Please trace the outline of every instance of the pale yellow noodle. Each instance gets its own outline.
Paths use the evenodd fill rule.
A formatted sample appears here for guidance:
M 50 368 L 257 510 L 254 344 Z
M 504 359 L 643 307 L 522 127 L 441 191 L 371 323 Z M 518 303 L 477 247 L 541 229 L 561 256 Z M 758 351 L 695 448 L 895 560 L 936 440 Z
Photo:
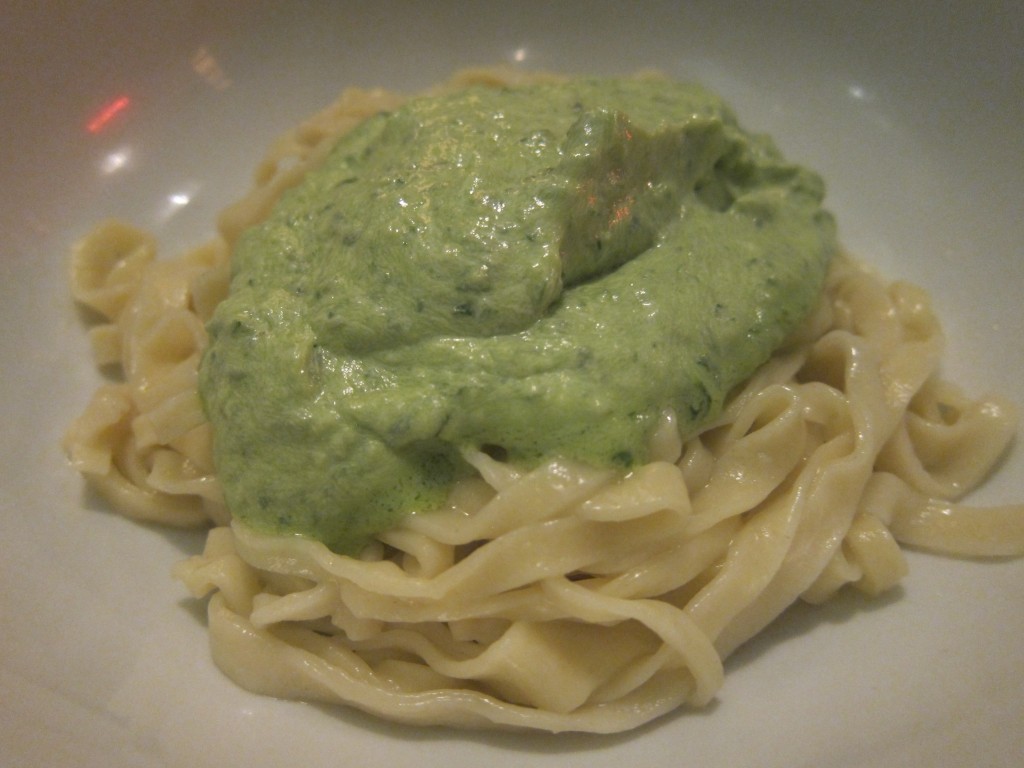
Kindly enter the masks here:
M 173 525 L 213 524 L 204 552 L 183 562 L 175 572 L 196 597 L 208 595 L 211 645 L 217 665 L 245 688 L 271 695 L 348 704 L 391 719 L 418 724 L 610 732 L 632 728 L 684 704 L 705 705 L 722 685 L 723 659 L 798 599 L 820 603 L 848 584 L 873 596 L 899 583 L 907 568 L 898 542 L 963 556 L 1024 554 L 1024 506 L 980 510 L 953 503 L 989 473 L 1016 431 L 1016 412 L 1001 398 L 972 401 L 936 377 L 943 339 L 926 293 L 910 285 L 886 283 L 843 256 L 836 259 L 819 309 L 732 400 L 720 419 L 683 444 L 670 411 L 652 441 L 652 462 L 625 475 L 557 460 L 527 471 L 476 452 L 465 455 L 479 475 L 456 485 L 445 508 L 410 517 L 355 558 L 336 555 L 315 541 L 258 534 L 230 521 L 213 468 L 210 431 L 196 392 L 196 370 L 206 341 L 204 325 L 227 290 L 228 255 L 239 232 L 266 216 L 280 195 L 320 161 L 335 139 L 371 114 L 400 105 L 403 97 L 383 91 L 353 91 L 279 140 L 257 172 L 253 191 L 221 216 L 217 239 L 176 259 L 156 261 L 153 238 L 121 223 L 102 223 L 75 251 L 72 270 L 73 296 L 102 318 L 90 333 L 97 364 L 118 369 L 123 380 L 103 385 L 65 438 L 70 461 L 125 515 Z M 524 76 L 479 70 L 462 74 L 444 87 L 511 82 Z

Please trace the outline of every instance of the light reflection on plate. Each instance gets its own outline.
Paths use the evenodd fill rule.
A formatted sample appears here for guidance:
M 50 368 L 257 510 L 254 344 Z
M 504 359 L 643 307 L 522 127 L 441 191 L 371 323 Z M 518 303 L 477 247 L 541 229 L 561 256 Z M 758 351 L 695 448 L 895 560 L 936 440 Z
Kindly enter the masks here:
M 773 133 L 787 152 L 824 173 L 846 245 L 886 273 L 924 284 L 935 296 L 950 337 L 946 371 L 970 390 L 1004 391 L 1024 406 L 1024 346 L 1018 329 L 1024 270 L 1022 57 L 1024 10 L 995 3 L 928 3 L 863 11 L 845 3 L 793 4 L 792 13 L 752 9 L 741 3 L 527 3 L 492 9 L 446 4 L 327 4 L 302 10 L 278 3 L 166 5 L 142 12 L 126 3 L 94 2 L 57 17 L 40 4 L 10 13 L 0 34 L 6 138 L 0 147 L 3 452 L 0 618 L 0 764 L 66 765 L 250 765 L 398 762 L 423 766 L 452 764 L 625 765 L 1015 765 L 1024 750 L 1024 562 L 968 563 L 914 555 L 901 593 L 874 605 L 851 597 L 823 609 L 799 608 L 732 659 L 720 698 L 707 712 L 678 714 L 633 734 L 611 738 L 471 734 L 403 729 L 356 714 L 254 697 L 223 679 L 209 660 L 202 616 L 168 575 L 172 564 L 201 546 L 201 534 L 159 531 L 115 518 L 84 490 L 57 450 L 60 434 L 98 381 L 64 283 L 67 248 L 92 222 L 114 215 L 154 229 L 168 252 L 206 238 L 217 211 L 242 191 L 265 145 L 348 84 L 420 89 L 467 65 L 498 64 L 598 74 L 653 68 L 702 81 L 726 94 L 747 125 Z M 1024 499 L 1024 453 L 1018 446 L 979 500 Z

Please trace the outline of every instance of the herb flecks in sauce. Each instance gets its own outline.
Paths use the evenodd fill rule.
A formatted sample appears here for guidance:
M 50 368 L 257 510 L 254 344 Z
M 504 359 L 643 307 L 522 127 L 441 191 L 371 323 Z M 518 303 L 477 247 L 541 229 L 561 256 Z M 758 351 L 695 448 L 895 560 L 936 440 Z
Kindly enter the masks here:
M 214 430 L 217 468 L 233 515 L 260 531 L 305 534 L 349 554 L 409 513 L 436 507 L 464 468 L 460 449 L 485 446 L 525 465 L 558 455 L 604 467 L 644 462 L 649 438 L 663 408 L 673 408 L 687 434 L 718 412 L 727 394 L 763 363 L 816 302 L 835 243 L 833 219 L 821 208 L 823 185 L 814 173 L 785 161 L 768 139 L 744 133 L 718 98 L 699 88 L 658 80 L 598 80 L 510 89 L 476 89 L 412 101 L 392 114 L 376 116 L 339 141 L 325 164 L 284 196 L 268 220 L 244 234 L 233 257 L 233 286 L 210 325 L 210 346 L 201 367 L 200 390 Z

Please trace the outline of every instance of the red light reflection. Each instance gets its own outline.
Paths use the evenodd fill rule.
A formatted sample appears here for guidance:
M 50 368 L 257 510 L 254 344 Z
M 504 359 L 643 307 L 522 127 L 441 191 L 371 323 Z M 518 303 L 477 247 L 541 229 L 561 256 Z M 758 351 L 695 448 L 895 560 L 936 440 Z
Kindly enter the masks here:
M 114 99 L 99 109 L 86 125 L 87 129 L 90 133 L 98 133 L 106 127 L 115 116 L 122 112 L 130 105 L 131 101 L 128 96 L 123 95 Z

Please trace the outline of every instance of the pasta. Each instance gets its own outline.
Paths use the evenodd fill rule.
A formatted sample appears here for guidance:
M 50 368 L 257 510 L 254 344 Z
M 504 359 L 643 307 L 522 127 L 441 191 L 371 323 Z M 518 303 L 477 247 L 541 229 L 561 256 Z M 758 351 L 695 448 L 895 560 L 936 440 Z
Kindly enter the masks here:
M 102 224 L 79 245 L 73 257 L 72 294 L 103 319 L 89 331 L 97 365 L 118 368 L 124 379 L 101 386 L 64 441 L 72 463 L 119 511 L 131 517 L 176 526 L 212 525 L 204 552 L 180 564 L 174 573 L 197 598 L 209 595 L 209 627 L 214 660 L 225 673 L 249 690 L 270 695 L 347 704 L 393 720 L 417 724 L 610 732 L 633 728 L 681 705 L 700 706 L 710 702 L 723 683 L 723 659 L 800 599 L 818 604 L 848 585 L 873 596 L 893 587 L 907 572 L 900 544 L 953 555 L 1024 555 L 1024 505 L 976 510 L 959 500 L 990 472 L 1016 432 L 1016 410 L 1000 397 L 972 400 L 938 377 L 943 338 L 926 293 L 908 284 L 888 284 L 846 256 L 835 259 L 817 312 L 732 399 L 722 416 L 684 444 L 669 412 L 664 412 L 650 463 L 625 474 L 556 460 L 528 471 L 475 451 L 464 456 L 478 474 L 455 485 L 443 509 L 411 516 L 356 558 L 337 555 L 315 540 L 256 533 L 231 520 L 218 485 L 196 382 L 208 318 L 227 290 L 229 253 L 240 232 L 266 215 L 280 195 L 323 157 L 333 139 L 367 117 L 402 100 L 386 91 L 352 91 L 284 137 L 257 170 L 254 191 L 222 215 L 216 240 L 174 259 L 158 260 L 152 237 L 118 221 Z M 504 83 L 515 74 L 466 72 L 445 87 Z

